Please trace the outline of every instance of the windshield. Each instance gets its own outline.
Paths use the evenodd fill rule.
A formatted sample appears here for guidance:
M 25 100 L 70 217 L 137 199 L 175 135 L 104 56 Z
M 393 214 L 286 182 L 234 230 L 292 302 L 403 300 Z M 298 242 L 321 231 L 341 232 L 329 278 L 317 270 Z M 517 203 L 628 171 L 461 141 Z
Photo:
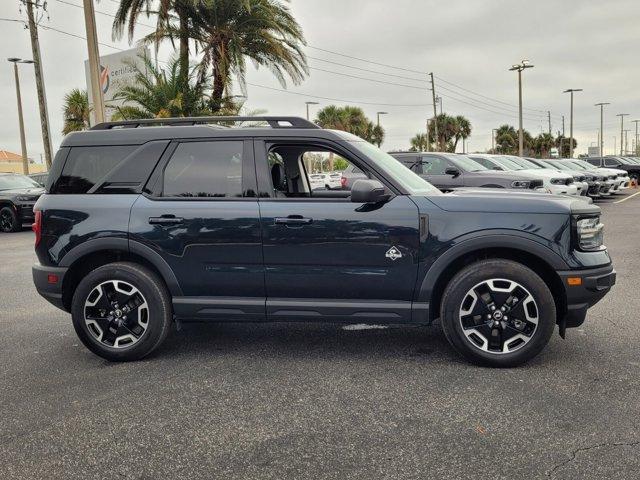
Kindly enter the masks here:
M 2 175 L 0 178 L 0 191 L 5 190 L 17 189 L 30 188 L 40 188 L 40 185 L 36 182 L 28 177 L 23 175 Z
M 585 171 L 586 170 L 591 170 L 595 169 L 595 167 L 587 162 L 579 160 L 571 160 L 569 163 L 576 166 L 581 170 Z
M 555 168 L 559 170 L 565 171 L 576 170 L 570 165 L 562 162 L 556 161 L 547 161 L 548 164 Z
M 460 166 L 464 170 L 470 172 L 474 172 L 490 170 L 488 168 L 469 157 L 465 155 L 452 155 L 447 157 Z
M 511 159 L 511 157 L 506 157 L 502 156 L 500 157 L 490 157 L 490 160 L 503 167 L 508 170 L 516 171 L 526 169 Z
M 367 157 L 372 159 L 390 176 L 408 190 L 411 195 L 437 195 L 442 193 L 435 187 L 391 156 L 370 143 L 361 140 L 347 142 Z
M 527 159 L 523 158 L 516 157 L 512 159 L 514 160 L 512 161 L 518 161 L 516 162 L 528 169 L 544 169 L 544 167 L 542 167 L 535 163 Z

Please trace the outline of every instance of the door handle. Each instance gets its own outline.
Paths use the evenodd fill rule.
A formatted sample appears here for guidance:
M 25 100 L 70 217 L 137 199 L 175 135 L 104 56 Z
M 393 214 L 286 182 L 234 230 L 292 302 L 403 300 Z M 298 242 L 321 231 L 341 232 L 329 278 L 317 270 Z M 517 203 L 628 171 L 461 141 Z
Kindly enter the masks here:
M 150 217 L 148 223 L 154 225 L 152 224 L 163 225 L 174 225 L 183 223 L 184 219 L 180 217 L 176 217 L 173 215 L 163 215 L 159 217 Z
M 307 224 L 311 224 L 314 220 L 311 218 L 306 218 L 299 215 L 290 215 L 287 217 L 275 217 L 275 224 L 280 224 L 289 226 L 290 225 L 297 225 L 299 226 Z

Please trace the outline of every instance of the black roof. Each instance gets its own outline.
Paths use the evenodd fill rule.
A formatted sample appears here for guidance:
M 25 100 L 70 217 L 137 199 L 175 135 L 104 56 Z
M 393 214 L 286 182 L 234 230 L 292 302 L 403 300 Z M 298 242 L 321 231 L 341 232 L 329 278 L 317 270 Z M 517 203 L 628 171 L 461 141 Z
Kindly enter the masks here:
M 156 140 L 211 138 L 284 137 L 310 137 L 334 140 L 361 140 L 347 132 L 323 129 L 304 119 L 296 117 L 270 117 L 206 117 L 136 120 L 103 123 L 95 126 L 91 130 L 71 133 L 65 137 L 61 145 L 62 147 L 79 146 L 137 145 Z M 217 124 L 221 122 L 227 123 L 240 122 L 264 122 L 270 126 L 230 127 Z

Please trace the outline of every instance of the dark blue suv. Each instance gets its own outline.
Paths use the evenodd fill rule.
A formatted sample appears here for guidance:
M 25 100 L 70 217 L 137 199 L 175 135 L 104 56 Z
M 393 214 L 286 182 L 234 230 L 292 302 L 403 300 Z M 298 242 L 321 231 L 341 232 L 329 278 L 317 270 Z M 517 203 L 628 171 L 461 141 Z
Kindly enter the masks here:
M 560 334 L 583 323 L 588 308 L 600 300 L 615 282 L 615 273 L 605 246 L 599 208 L 584 202 L 530 192 L 462 192 L 445 195 L 383 151 L 346 132 L 321 129 L 306 120 L 292 117 L 217 117 L 144 120 L 101 124 L 88 131 L 68 135 L 57 154 L 44 193 L 35 206 L 36 252 L 40 263 L 33 267 L 33 279 L 41 296 L 70 313 L 77 333 L 88 349 L 112 361 L 141 359 L 161 344 L 174 321 L 234 321 L 238 322 L 305 321 L 412 324 L 429 324 L 438 318 L 449 341 L 456 350 L 473 362 L 494 366 L 514 366 L 540 353 L 558 324 Z M 309 175 L 354 166 L 364 173 L 362 178 L 343 188 L 315 188 Z M 249 121 L 266 125 L 232 129 L 227 125 Z

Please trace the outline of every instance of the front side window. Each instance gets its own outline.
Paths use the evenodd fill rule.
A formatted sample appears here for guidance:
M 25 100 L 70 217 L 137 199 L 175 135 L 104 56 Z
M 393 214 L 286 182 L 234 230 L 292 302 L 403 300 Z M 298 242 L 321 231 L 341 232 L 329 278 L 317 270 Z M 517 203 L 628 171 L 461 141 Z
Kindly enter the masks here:
M 70 151 L 60 176 L 55 185 L 53 193 L 64 194 L 85 194 L 138 147 L 136 146 L 102 146 L 100 147 L 73 147 Z
M 618 166 L 619 164 L 619 162 L 617 160 L 613 159 L 605 159 L 605 165 L 608 166 Z
M 446 170 L 449 165 L 447 161 L 441 157 L 437 157 L 425 156 L 422 161 L 422 173 L 426 175 L 444 175 Z
M 164 170 L 163 191 L 161 196 L 168 197 L 201 198 L 215 198 L 242 197 L 242 171 L 243 141 L 211 141 L 209 142 L 189 142 L 180 144 L 176 149 Z

